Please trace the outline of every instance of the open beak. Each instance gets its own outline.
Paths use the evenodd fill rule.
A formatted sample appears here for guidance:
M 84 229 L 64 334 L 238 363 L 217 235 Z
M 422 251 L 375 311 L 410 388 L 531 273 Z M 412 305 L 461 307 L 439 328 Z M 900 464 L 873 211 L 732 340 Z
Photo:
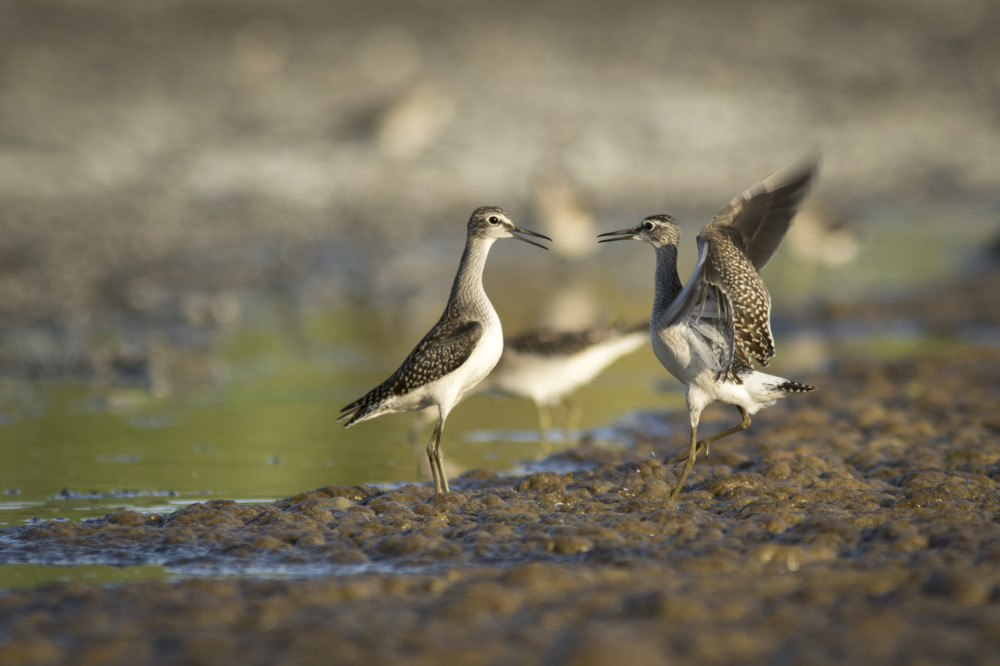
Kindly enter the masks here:
M 519 234 L 543 239 L 551 241 L 552 239 L 542 234 L 515 226 L 509 230 L 512 236 L 512 237 L 530 244 L 534 245 L 543 249 L 548 250 L 549 248 L 537 242 L 530 240 Z
M 597 238 L 601 238 L 600 243 L 634 239 L 639 232 L 639 227 L 630 228 L 599 234 Z

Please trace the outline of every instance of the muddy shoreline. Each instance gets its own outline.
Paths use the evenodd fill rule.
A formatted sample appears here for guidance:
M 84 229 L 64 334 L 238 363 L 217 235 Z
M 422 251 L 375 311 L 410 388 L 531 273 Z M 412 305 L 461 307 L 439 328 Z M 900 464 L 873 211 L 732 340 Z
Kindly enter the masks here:
M 0 595 L 2 663 L 443 663 L 595 664 L 628 657 L 639 663 L 991 663 L 1000 648 L 1000 420 L 994 408 L 1000 398 L 1000 349 L 973 349 L 894 362 L 846 361 L 807 379 L 823 389 L 804 400 L 787 400 L 758 416 L 749 431 L 716 448 L 693 469 L 687 489 L 676 503 L 667 499 L 675 471 L 661 463 L 678 444 L 644 438 L 631 450 L 578 449 L 560 455 L 583 471 L 563 474 L 545 472 L 514 478 L 474 470 L 454 481 L 455 492 L 435 497 L 424 484 L 382 491 L 372 487 L 326 487 L 263 506 L 210 500 L 163 516 L 121 512 L 96 521 L 54 523 L 3 530 L 3 561 L 161 564 L 182 572 L 227 575 L 107 586 L 64 583 Z M 284 573 L 277 581 L 258 577 L 266 570 Z

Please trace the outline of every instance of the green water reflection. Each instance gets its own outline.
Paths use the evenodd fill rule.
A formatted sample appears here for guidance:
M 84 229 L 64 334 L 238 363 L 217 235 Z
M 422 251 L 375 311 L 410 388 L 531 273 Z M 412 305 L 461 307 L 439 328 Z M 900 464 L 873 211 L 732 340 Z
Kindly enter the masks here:
M 216 351 L 226 377 L 219 385 L 159 398 L 134 388 L 114 392 L 76 384 L 23 388 L 40 393 L 45 406 L 41 413 L 11 413 L 0 443 L 4 464 L 1 473 L 0 523 L 14 524 L 33 518 L 45 519 L 94 517 L 125 508 L 165 511 L 188 503 L 212 498 L 272 500 L 328 484 L 390 483 L 420 480 L 424 432 L 416 449 L 409 441 L 414 415 L 393 415 L 345 431 L 335 421 L 337 408 L 383 377 L 359 366 L 345 372 L 336 359 L 337 341 L 301 348 L 296 339 L 275 330 L 236 332 L 222 341 Z M 505 471 L 540 454 L 531 404 L 476 395 L 452 413 L 445 456 L 456 473 L 475 466 Z M 610 419 L 611 415 L 644 403 L 632 393 L 616 390 L 615 385 L 632 384 L 627 364 L 601 379 L 613 394 L 626 396 L 595 408 L 593 397 L 584 396 L 585 427 Z M 646 405 L 662 401 L 650 393 Z M 463 442 L 475 431 L 474 442 Z

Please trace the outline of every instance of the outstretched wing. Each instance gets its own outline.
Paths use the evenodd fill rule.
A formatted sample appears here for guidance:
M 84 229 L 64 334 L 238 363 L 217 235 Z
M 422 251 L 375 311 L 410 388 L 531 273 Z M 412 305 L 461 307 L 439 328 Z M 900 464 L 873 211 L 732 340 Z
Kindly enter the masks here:
M 421 340 L 396 371 L 384 382 L 370 391 L 364 396 L 341 409 L 343 413 L 337 420 L 349 418 L 348 426 L 375 409 L 390 396 L 405 394 L 434 381 L 452 372 L 467 361 L 483 333 L 483 326 L 479 322 L 450 320 L 440 322 Z
M 657 322 L 657 327 L 662 328 L 684 322 L 696 337 L 698 354 L 716 370 L 719 378 L 726 377 L 737 383 L 742 383 L 741 377 L 751 368 L 747 351 L 741 343 L 736 322 L 737 311 L 731 298 L 730 290 L 724 281 L 717 279 L 711 245 L 707 240 L 699 236 L 697 240 L 699 251 L 698 260 L 690 278 L 667 310 L 663 318 Z
M 739 383 L 742 375 L 751 368 L 750 356 L 765 366 L 775 353 L 770 324 L 770 297 L 758 272 L 771 258 L 787 231 L 817 169 L 817 159 L 813 157 L 783 169 L 739 195 L 706 226 L 698 238 L 699 257 L 692 275 L 658 324 L 662 327 L 685 321 L 703 344 L 701 351 L 718 370 L 720 378 L 726 376 Z
M 732 241 L 745 255 L 755 269 L 759 272 L 767 263 L 784 237 L 818 167 L 817 159 L 813 157 L 784 168 L 739 195 L 704 228 L 702 235 L 713 230 L 728 235 Z

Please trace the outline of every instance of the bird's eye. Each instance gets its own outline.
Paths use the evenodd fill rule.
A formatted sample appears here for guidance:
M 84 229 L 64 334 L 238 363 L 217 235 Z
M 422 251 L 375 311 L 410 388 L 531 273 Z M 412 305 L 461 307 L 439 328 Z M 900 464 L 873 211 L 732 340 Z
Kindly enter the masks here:
M 495 225 L 499 224 L 500 220 L 497 216 L 490 216 L 488 220 L 490 224 Z
M 653 223 L 647 221 L 645 222 L 644 222 L 642 226 L 645 231 L 651 231 L 654 227 Z

